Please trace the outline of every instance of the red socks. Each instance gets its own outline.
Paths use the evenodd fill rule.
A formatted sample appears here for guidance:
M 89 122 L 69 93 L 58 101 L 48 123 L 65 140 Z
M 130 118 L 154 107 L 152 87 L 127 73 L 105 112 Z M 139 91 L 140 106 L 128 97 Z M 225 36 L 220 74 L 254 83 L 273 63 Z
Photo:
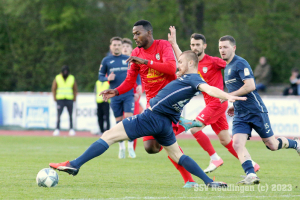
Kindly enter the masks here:
M 230 142 L 231 143 L 229 143 L 225 146 L 231 154 L 237 158 L 238 160 L 238 156 L 234 149 L 232 145 L 233 143 L 232 139 Z
M 192 135 L 196 138 L 197 141 L 200 145 L 209 155 L 210 156 L 211 156 L 215 153 L 216 153 L 210 141 L 210 140 L 207 135 L 200 130 L 201 131 L 199 131 Z
M 133 147 L 135 152 L 136 149 L 137 141 L 137 139 L 134 140 L 134 141 Z
M 191 182 L 195 182 L 192 177 L 190 173 L 182 166 L 173 161 L 168 155 L 169 160 L 173 163 L 173 164 L 176 168 L 181 174 L 183 178 L 185 183 L 188 181 Z M 179 149 L 183 152 L 181 148 Z
M 185 128 L 182 126 L 178 124 L 178 128 L 176 132 L 174 132 L 176 136 L 185 131 Z M 174 129 L 173 128 L 173 130 L 174 130 Z

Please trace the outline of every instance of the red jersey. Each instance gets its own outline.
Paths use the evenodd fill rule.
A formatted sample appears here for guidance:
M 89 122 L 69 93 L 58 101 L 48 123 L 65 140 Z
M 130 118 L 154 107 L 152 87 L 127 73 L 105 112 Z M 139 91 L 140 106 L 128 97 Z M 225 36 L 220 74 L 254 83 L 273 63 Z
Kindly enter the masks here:
M 216 57 L 213 57 L 206 54 L 200 62 L 199 60 L 198 67 L 198 72 L 203 79 L 210 85 L 218 88 L 222 90 L 223 90 L 223 78 L 221 70 L 225 68 L 226 66 L 226 62 L 220 58 Z M 215 102 L 219 104 L 220 104 L 220 100 L 217 98 L 209 96 L 206 92 L 202 92 L 205 100 L 206 105 L 207 104 L 211 102 Z
M 119 92 L 119 94 L 123 94 L 136 82 L 136 78 L 138 74 L 140 74 L 143 86 L 146 94 L 147 104 L 148 104 L 150 99 L 157 95 L 158 91 L 160 91 L 163 87 L 176 78 L 175 71 L 176 73 L 176 63 L 172 47 L 168 41 L 164 40 L 154 40 L 153 44 L 147 49 L 141 48 L 136 47 L 132 52 L 131 56 L 135 56 L 144 59 L 148 60 L 148 65 L 131 63 L 130 67 L 127 72 L 127 76 L 124 82 L 120 86 L 116 88 Z

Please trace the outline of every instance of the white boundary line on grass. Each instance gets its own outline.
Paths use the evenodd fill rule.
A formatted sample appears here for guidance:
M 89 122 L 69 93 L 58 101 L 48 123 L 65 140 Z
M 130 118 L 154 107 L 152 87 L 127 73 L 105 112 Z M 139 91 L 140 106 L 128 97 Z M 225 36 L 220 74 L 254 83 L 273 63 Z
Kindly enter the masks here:
M 201 197 L 153 197 L 149 196 L 143 197 L 132 197 L 114 198 L 99 198 L 95 199 L 91 198 L 85 199 L 77 199 L 78 200 L 129 200 L 134 199 L 132 200 L 139 199 L 146 199 L 144 200 L 153 199 L 211 199 L 218 198 L 223 199 L 228 198 L 232 199 L 249 198 L 261 198 L 284 197 L 284 198 L 291 197 L 300 197 L 300 195 L 287 195 L 269 196 L 252 196 L 249 195 L 245 196 L 219 196 Z M 68 199 L 61 199 L 64 200 L 70 200 Z M 77 200 L 75 199 L 73 199 L 73 200 Z

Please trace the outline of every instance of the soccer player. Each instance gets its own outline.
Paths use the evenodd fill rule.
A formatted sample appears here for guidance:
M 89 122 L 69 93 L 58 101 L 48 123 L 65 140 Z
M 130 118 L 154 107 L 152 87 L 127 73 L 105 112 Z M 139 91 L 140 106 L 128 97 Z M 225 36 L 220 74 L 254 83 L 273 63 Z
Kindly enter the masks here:
M 125 79 L 127 75 L 127 71 L 128 67 L 126 61 L 130 57 L 122 54 L 122 38 L 118 37 L 113 37 L 110 41 L 110 50 L 112 55 L 104 58 L 101 63 L 99 71 L 99 81 L 104 82 L 109 81 L 111 90 L 118 87 Z M 134 99 L 133 88 L 125 93 L 117 97 L 112 98 L 110 105 L 112 109 L 117 123 L 123 120 L 123 112 L 124 114 L 124 119 L 133 115 L 134 107 Z M 125 142 L 120 140 L 119 145 L 119 158 L 121 159 L 125 158 Z M 133 141 L 128 141 L 128 146 L 129 157 L 133 158 L 137 157 L 133 148 Z M 137 79 L 137 84 L 140 85 L 141 83 L 140 79 Z
M 289 148 L 296 149 L 300 156 L 300 143 L 298 139 L 293 140 L 282 137 L 276 139 L 273 133 L 269 119 L 267 110 L 261 98 L 256 89 L 254 77 L 252 70 L 248 62 L 235 54 L 236 46 L 236 40 L 231 36 L 227 35 L 219 38 L 219 51 L 222 58 L 227 63 L 224 74 L 225 82 L 227 88 L 231 95 L 248 97 L 246 101 L 234 102 L 232 107 L 229 108 L 227 112 L 229 116 L 234 116 L 232 133 L 233 135 L 233 146 L 238 156 L 240 162 L 246 174 L 246 178 L 237 183 L 240 184 L 258 184 L 260 181 L 255 172 L 251 161 L 251 157 L 245 146 L 247 140 L 251 135 L 252 128 L 256 131 L 262 139 L 268 149 L 274 151 L 284 148 Z
M 205 173 L 209 173 L 215 170 L 220 166 L 223 165 L 223 161 L 218 155 L 212 145 L 208 136 L 201 130 L 206 126 L 211 125 L 212 128 L 217 135 L 222 145 L 227 148 L 230 153 L 238 159 L 238 157 L 232 145 L 232 140 L 229 134 L 228 130 L 229 126 L 228 125 L 225 113 L 228 107 L 228 102 L 221 103 L 219 99 L 211 96 L 204 92 L 203 93 L 206 106 L 199 114 L 195 119 L 198 120 L 204 124 L 204 126 L 191 128 L 190 131 L 196 139 L 202 148 L 209 154 L 210 158 L 210 163 L 208 167 L 204 170 Z M 190 46 L 191 50 L 197 54 L 199 62 L 198 63 L 198 74 L 210 85 L 218 88 L 223 90 L 223 84 L 222 69 L 224 69 L 226 65 L 225 61 L 217 57 L 213 57 L 205 54 L 205 50 L 207 46 L 206 39 L 204 35 L 195 33 L 190 36 Z M 170 26 L 169 30 L 168 39 L 172 46 L 174 51 L 177 58 L 178 59 L 181 53 L 182 53 L 176 41 L 176 30 L 174 26 Z M 258 164 L 254 163 L 255 171 L 258 171 L 260 167 Z M 183 122 L 186 120 L 182 119 L 180 120 Z
M 175 71 L 176 73 L 176 63 L 172 47 L 168 41 L 164 40 L 154 40 L 153 35 L 153 29 L 151 23 L 145 20 L 140 20 L 135 23 L 133 27 L 133 38 L 137 46 L 133 51 L 128 60 L 130 69 L 129 69 L 125 80 L 116 90 L 119 94 L 123 94 L 134 87 L 136 78 L 140 74 L 145 92 L 147 101 L 147 108 L 149 105 L 149 100 L 155 96 L 164 86 L 176 78 Z M 161 145 L 151 136 L 142 137 L 143 139 L 145 149 L 148 153 L 152 154 L 160 152 L 162 149 Z M 168 157 L 173 164 L 183 177 L 185 183 L 184 188 L 191 188 L 197 186 L 189 172 L 175 162 L 169 157 Z M 174 125 L 173 127 L 176 133 L 184 131 L 185 127 Z M 201 126 L 201 124 L 193 121 L 189 126 Z
M 246 100 L 246 97 L 238 97 L 232 96 L 214 87 L 208 85 L 197 73 L 197 67 L 198 59 L 196 54 L 190 50 L 182 53 L 178 62 L 179 68 L 179 72 L 182 76 L 167 85 L 153 98 L 149 102 L 150 106 L 141 114 L 127 118 L 103 134 L 100 139 L 95 142 L 80 156 L 74 160 L 61 163 L 50 163 L 49 166 L 53 168 L 76 176 L 81 166 L 88 161 L 104 153 L 110 146 L 116 142 L 128 139 L 133 140 L 140 137 L 151 135 L 162 145 L 172 160 L 182 166 L 191 173 L 203 180 L 206 185 L 210 187 L 227 187 L 226 183 L 219 182 L 215 182 L 206 175 L 194 160 L 182 153 L 177 143 L 172 127 L 172 121 L 175 125 L 179 120 L 183 107 L 187 104 L 197 91 L 204 91 L 210 95 L 223 99 L 227 99 L 232 102 L 236 100 Z M 110 89 L 99 93 L 103 95 L 103 99 L 106 100 L 120 94 L 117 89 Z
M 135 85 L 134 90 L 134 110 L 133 115 L 136 115 L 141 113 L 140 108 L 141 107 L 139 103 L 141 95 L 142 95 L 142 85 Z M 124 55 L 131 56 L 132 50 L 133 50 L 132 45 L 132 41 L 128 38 L 123 38 L 122 41 L 122 46 L 123 46 L 122 50 L 122 54 Z M 134 142 L 133 146 L 134 150 L 135 150 L 137 142 L 137 138 Z M 138 76 L 140 80 L 140 76 L 138 74 Z

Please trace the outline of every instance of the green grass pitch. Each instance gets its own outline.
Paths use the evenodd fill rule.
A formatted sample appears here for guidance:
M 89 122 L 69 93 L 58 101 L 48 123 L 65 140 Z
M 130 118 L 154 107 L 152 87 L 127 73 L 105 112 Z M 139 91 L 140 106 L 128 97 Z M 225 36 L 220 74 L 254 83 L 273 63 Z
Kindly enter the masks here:
M 245 199 L 300 199 L 299 164 L 300 159 L 295 150 L 282 150 L 275 152 L 268 151 L 261 141 L 247 141 L 247 147 L 254 160 L 261 165 L 261 169 L 258 175 L 261 180 L 261 186 L 239 187 L 235 184 L 243 178 L 239 177 L 244 174 L 241 164 L 217 141 L 212 141 L 215 148 L 224 161 L 224 165 L 208 176 L 215 176 L 215 180 L 227 182 L 231 188 L 225 191 L 221 190 L 215 191 L 211 189 L 201 191 L 192 189 L 182 189 L 184 184 L 180 175 L 167 158 L 167 154 L 163 151 L 155 155 L 149 155 L 144 151 L 142 140 L 138 140 L 137 153 L 137 159 L 128 158 L 121 160 L 117 158 L 118 152 L 118 144 L 114 144 L 103 155 L 88 162 L 81 168 L 79 174 L 74 177 L 62 172 L 58 172 L 59 182 L 55 188 L 41 188 L 37 186 L 35 179 L 39 170 L 48 167 L 48 162 L 61 162 L 74 159 L 83 153 L 97 138 L 61 137 L 34 137 L 12 136 L 0 136 L 0 163 L 1 169 L 0 174 L 0 199 L 119 199 Z M 186 154 L 193 158 L 203 169 L 207 167 L 209 162 L 209 157 L 198 144 L 195 140 L 178 140 L 180 145 Z M 203 183 L 200 179 L 194 177 L 199 184 Z

